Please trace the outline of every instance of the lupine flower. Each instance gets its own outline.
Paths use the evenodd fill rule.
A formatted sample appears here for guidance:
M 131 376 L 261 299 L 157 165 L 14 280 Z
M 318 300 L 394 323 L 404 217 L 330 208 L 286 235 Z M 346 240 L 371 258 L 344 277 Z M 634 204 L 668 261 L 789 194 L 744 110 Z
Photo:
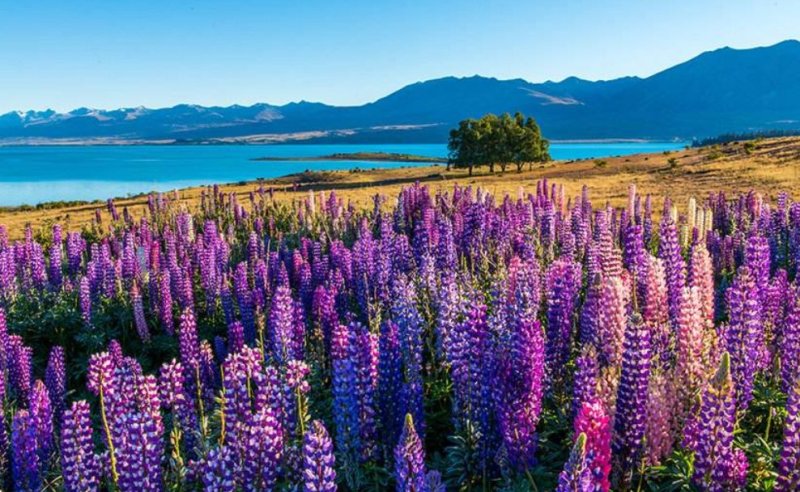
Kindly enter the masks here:
M 14 416 L 12 424 L 11 455 L 11 465 L 14 490 L 29 492 L 37 492 L 41 489 L 42 479 L 37 441 L 35 418 L 24 409 L 18 411 Z
M 89 279 L 85 276 L 80 279 L 79 298 L 80 308 L 83 320 L 88 324 L 91 323 L 92 315 L 92 304 Z
M 408 413 L 405 418 L 405 423 L 398 443 L 394 451 L 396 490 L 400 492 L 414 492 L 427 491 L 426 470 L 424 462 L 424 451 L 422 443 L 415 429 L 412 416 Z
M 720 367 L 704 391 L 700 412 L 691 428 L 695 435 L 690 438 L 695 454 L 695 467 L 692 481 L 700 490 L 716 491 L 737 490 L 744 487 L 747 473 L 747 460 L 742 451 L 733 447 L 733 432 L 736 418 L 735 397 L 731 372 L 731 357 L 725 352 L 721 357 Z
M 570 261 L 559 259 L 553 263 L 547 273 L 547 319 L 548 323 L 547 332 L 547 368 L 551 381 L 557 381 L 562 377 L 569 354 L 570 345 L 573 338 L 573 325 L 578 292 L 580 285 L 580 265 Z
M 211 449 L 202 463 L 200 474 L 203 490 L 210 492 L 235 492 L 236 488 L 236 483 L 235 476 L 237 472 L 238 466 L 235 459 L 235 454 L 229 446 L 224 445 L 219 447 Z
M 335 461 L 332 442 L 324 425 L 320 420 L 314 420 L 304 437 L 303 448 L 303 492 L 333 492 L 337 490 L 336 483 Z
M 45 378 L 45 382 L 48 392 L 50 401 L 53 406 L 54 418 L 56 423 L 60 423 L 63 412 L 65 408 L 67 387 L 65 361 L 64 349 L 60 346 L 56 346 L 51 349 L 46 370 Z
M 650 370 L 650 346 L 649 331 L 638 314 L 633 314 L 627 326 L 621 376 L 619 385 L 614 423 L 615 435 L 613 447 L 622 468 L 624 472 L 630 471 L 641 449 L 645 428 L 647 390 Z
M 73 403 L 70 409 L 65 411 L 61 428 L 61 462 L 64 484 L 66 492 L 74 492 L 95 491 L 99 490 L 100 472 L 100 462 L 93 450 L 92 430 L 89 405 L 86 401 L 82 400 Z
M 748 267 L 741 267 L 738 272 L 733 284 L 727 292 L 728 298 L 729 324 L 724 332 L 725 345 L 730 356 L 731 372 L 737 397 L 737 408 L 742 411 L 746 410 L 752 397 L 752 392 L 760 351 L 760 338 L 759 334 L 763 328 L 761 324 L 761 307 L 759 301 L 760 297 L 753 278 Z
M 609 476 L 611 469 L 611 444 L 612 436 L 610 419 L 602 404 L 596 398 L 583 403 L 575 417 L 574 430 L 576 436 L 586 435 L 586 453 L 587 465 L 592 475 L 593 486 L 590 490 L 600 492 L 607 492 L 610 488 Z
M 586 439 L 586 434 L 581 433 L 578 436 L 573 447 L 568 460 L 558 478 L 557 492 L 585 492 L 595 490 L 592 474 L 587 460 Z
M 790 391 L 786 408 L 787 416 L 784 430 L 783 447 L 778 468 L 778 476 L 775 485 L 775 492 L 787 492 L 800 489 L 800 378 L 797 379 Z

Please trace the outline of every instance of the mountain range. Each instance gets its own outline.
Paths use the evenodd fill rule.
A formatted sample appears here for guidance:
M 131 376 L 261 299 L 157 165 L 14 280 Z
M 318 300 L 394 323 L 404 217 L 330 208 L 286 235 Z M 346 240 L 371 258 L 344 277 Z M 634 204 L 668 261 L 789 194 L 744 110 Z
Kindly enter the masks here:
M 153 110 L 143 107 L 108 110 L 81 108 L 63 114 L 50 110 L 0 114 L 0 143 L 251 143 L 301 141 L 320 143 L 348 142 L 445 142 L 449 131 L 460 119 L 486 114 L 519 111 L 536 118 L 549 139 L 689 139 L 726 133 L 800 128 L 800 41 L 790 40 L 767 47 L 740 50 L 727 47 L 705 53 L 646 78 L 626 77 L 605 81 L 590 81 L 572 77 L 556 82 L 532 83 L 521 79 L 503 80 L 478 76 L 462 78 L 448 77 L 411 84 L 378 100 L 359 106 L 342 107 L 303 101 L 279 106 L 262 103 L 249 106 L 207 107 L 187 104 Z

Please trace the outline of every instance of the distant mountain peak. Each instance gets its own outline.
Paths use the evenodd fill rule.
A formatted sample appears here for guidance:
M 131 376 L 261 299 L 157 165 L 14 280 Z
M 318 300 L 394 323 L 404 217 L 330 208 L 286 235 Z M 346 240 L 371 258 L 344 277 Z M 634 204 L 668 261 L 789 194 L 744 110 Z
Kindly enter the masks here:
M 767 47 L 743 49 L 725 47 L 702 54 L 646 78 L 631 77 L 594 81 L 574 76 L 534 84 L 522 79 L 500 79 L 484 75 L 450 76 L 415 82 L 372 102 L 358 106 L 339 107 L 303 100 L 282 105 L 262 103 L 209 107 L 186 103 L 164 108 L 133 107 L 108 110 L 83 107 L 64 113 L 49 109 L 41 111 L 13 111 L 0 116 L 0 143 L 42 139 L 112 139 L 203 141 L 259 141 L 257 136 L 293 135 L 313 141 L 308 135 L 333 141 L 445 141 L 448 129 L 462 119 L 490 113 L 521 112 L 536 118 L 549 138 L 641 138 L 662 139 L 699 137 L 758 129 L 783 129 L 800 125 L 800 41 L 791 39 Z

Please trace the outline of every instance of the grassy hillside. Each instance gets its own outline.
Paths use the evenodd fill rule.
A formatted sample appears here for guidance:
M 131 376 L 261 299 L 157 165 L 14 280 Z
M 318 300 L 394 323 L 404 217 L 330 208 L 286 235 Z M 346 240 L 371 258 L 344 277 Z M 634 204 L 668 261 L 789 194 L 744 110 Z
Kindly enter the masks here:
M 564 185 L 568 196 L 576 196 L 584 184 L 589 186 L 596 203 L 605 200 L 616 206 L 624 205 L 628 184 L 635 183 L 642 194 L 651 193 L 660 198 L 668 193 L 679 206 L 692 196 L 702 199 L 711 191 L 722 190 L 732 192 L 753 189 L 772 197 L 782 190 L 790 191 L 800 189 L 800 137 L 786 137 L 654 154 L 642 154 L 625 157 L 564 162 L 557 161 L 518 173 L 512 171 L 502 175 L 477 174 L 471 177 L 463 170 L 446 171 L 444 166 L 413 167 L 381 170 L 304 173 L 268 181 L 222 186 L 225 191 L 239 194 L 243 197 L 260 186 L 275 188 L 277 200 L 304 199 L 310 190 L 335 190 L 337 194 L 360 205 L 368 206 L 376 193 L 394 197 L 400 188 L 416 181 L 424 182 L 433 188 L 452 188 L 454 184 L 481 187 L 499 195 L 507 193 L 516 196 L 520 188 L 531 189 L 542 177 Z M 11 238 L 21 238 L 26 224 L 31 224 L 36 231 L 48 227 L 55 222 L 61 222 L 68 230 L 78 229 L 93 220 L 99 208 L 104 218 L 108 216 L 104 204 L 93 203 L 28 210 L 0 209 L 0 224 L 7 225 Z M 116 200 L 118 208 L 127 207 L 134 216 L 140 216 L 146 207 L 147 197 Z M 178 192 L 188 208 L 194 207 L 199 199 L 201 188 L 189 188 Z

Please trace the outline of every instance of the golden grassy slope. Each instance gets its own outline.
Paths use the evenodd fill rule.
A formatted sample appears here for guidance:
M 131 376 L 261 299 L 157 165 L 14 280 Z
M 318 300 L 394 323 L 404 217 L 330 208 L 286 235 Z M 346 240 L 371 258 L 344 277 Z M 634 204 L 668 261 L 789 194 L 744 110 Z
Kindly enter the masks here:
M 346 171 L 302 174 L 263 182 L 265 187 L 275 187 L 277 199 L 286 200 L 306 197 L 309 190 L 336 190 L 337 194 L 364 206 L 368 205 L 375 193 L 393 196 L 404 186 L 417 181 L 428 184 L 433 190 L 452 188 L 453 184 L 480 186 L 496 194 L 516 194 L 521 187 L 531 190 L 542 177 L 564 185 L 568 196 L 576 196 L 584 184 L 589 186 L 591 197 L 596 204 L 607 200 L 617 207 L 625 204 L 628 184 L 635 183 L 641 194 L 670 195 L 679 205 L 692 196 L 703 199 L 710 191 L 724 190 L 731 193 L 753 189 L 772 197 L 780 190 L 791 192 L 800 188 L 800 136 L 773 139 L 678 151 L 667 154 L 642 154 L 625 157 L 590 160 L 569 162 L 557 161 L 518 173 L 514 171 L 492 175 L 481 173 L 471 177 L 463 170 L 446 171 L 444 166 L 414 167 L 353 172 Z M 23 211 L 0 210 L 0 224 L 6 225 L 12 238 L 20 238 L 27 223 L 35 229 L 48 228 L 55 222 L 60 222 L 70 231 L 92 221 L 97 208 L 106 214 L 104 205 L 89 204 L 41 210 Z M 118 208 L 127 207 L 134 216 L 142 215 L 146 204 L 146 197 L 116 200 Z M 197 204 L 202 188 L 190 188 L 178 192 L 189 208 Z M 226 191 L 244 195 L 257 188 L 259 183 L 221 186 Z

